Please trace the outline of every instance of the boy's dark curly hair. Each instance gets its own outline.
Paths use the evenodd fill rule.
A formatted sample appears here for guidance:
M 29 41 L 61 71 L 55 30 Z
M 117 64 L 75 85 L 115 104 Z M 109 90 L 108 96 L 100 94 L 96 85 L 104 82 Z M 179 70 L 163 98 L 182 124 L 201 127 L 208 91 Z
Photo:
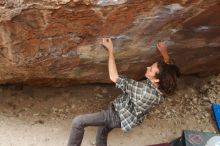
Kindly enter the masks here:
M 180 75 L 180 71 L 178 67 L 174 64 L 168 64 L 162 61 L 159 61 L 157 65 L 158 65 L 159 71 L 160 72 L 156 74 L 156 79 L 157 77 L 160 81 L 159 82 L 159 89 L 161 89 L 167 94 L 173 94 L 175 90 L 177 87 L 177 77 L 181 76 Z

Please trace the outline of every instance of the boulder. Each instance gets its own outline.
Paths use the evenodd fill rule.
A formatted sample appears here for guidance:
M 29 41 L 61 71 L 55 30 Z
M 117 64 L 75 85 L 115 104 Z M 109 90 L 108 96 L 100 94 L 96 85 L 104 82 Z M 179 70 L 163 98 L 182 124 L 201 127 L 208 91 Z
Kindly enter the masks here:
M 147 66 L 162 58 L 156 48 L 156 44 L 159 40 L 163 40 L 167 42 L 169 49 L 169 53 L 181 70 L 182 74 L 202 74 L 219 72 L 220 50 L 220 0 L 115 0 L 15 0 L 0 0 L 0 84 L 25 84 L 37 86 L 65 86 L 73 84 L 88 83 L 111 83 L 108 74 L 108 56 L 106 51 L 100 44 L 101 37 L 110 37 L 113 39 L 115 56 L 119 74 L 125 74 L 131 78 L 139 80 L 143 78 Z

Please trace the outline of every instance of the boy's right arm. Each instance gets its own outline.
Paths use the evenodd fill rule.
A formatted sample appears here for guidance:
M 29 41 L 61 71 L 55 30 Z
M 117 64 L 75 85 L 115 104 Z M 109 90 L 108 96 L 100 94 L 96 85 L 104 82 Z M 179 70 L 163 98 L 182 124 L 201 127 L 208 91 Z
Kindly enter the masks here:
M 108 62 L 109 76 L 111 80 L 115 83 L 116 83 L 118 77 L 118 73 L 116 65 L 114 56 L 113 51 L 113 44 L 111 38 L 103 38 L 102 41 L 102 45 L 107 48 L 109 56 Z

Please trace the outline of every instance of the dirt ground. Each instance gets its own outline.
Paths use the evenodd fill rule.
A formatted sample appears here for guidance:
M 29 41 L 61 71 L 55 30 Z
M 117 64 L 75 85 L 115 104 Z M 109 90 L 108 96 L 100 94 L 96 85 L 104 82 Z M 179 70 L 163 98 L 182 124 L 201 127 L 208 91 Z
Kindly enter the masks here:
M 35 88 L 27 86 L 20 86 L 16 85 L 10 86 L 0 86 L 0 146 L 66 146 L 72 119 L 77 115 L 85 113 L 97 112 L 107 107 L 110 101 L 114 100 L 121 91 L 117 89 L 112 85 L 99 84 L 91 85 L 81 85 L 63 88 Z M 180 136 L 183 130 L 197 130 L 201 131 L 218 132 L 211 112 L 211 103 L 220 103 L 220 75 L 203 78 L 200 78 L 193 76 L 184 77 L 179 80 L 179 89 L 175 94 L 166 98 L 165 101 L 152 110 L 145 120 L 144 123 L 136 127 L 127 133 L 123 133 L 121 129 L 115 129 L 110 133 L 108 143 L 109 146 L 144 146 L 157 143 L 168 142 Z M 83 141 L 82 146 L 91 146 L 95 145 L 96 127 L 87 127 Z

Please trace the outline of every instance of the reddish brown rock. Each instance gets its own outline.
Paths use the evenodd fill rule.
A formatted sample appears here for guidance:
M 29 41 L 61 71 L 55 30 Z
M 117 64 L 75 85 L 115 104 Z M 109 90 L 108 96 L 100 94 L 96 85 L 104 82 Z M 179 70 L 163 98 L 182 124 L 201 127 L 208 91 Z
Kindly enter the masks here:
M 0 0 L 0 84 L 10 84 L 19 83 L 42 86 L 63 86 L 78 83 L 109 83 L 107 64 L 107 53 L 99 44 L 100 38 L 108 36 L 113 38 L 115 48 L 115 54 L 119 72 L 125 74 L 134 79 L 140 79 L 144 77 L 145 67 L 156 61 L 160 58 L 155 46 L 158 40 L 164 40 L 169 44 L 170 52 L 183 74 L 201 74 L 220 71 L 219 61 L 220 57 L 220 4 L 219 0 L 168 0 L 161 1 L 157 0 L 71 0 L 21 0 L 17 1 L 9 0 Z

